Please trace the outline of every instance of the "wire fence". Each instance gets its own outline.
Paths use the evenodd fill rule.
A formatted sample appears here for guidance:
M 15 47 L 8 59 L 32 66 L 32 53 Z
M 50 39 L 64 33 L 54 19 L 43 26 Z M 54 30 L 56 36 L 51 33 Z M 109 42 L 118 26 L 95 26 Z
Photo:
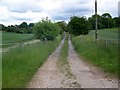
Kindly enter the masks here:
M 107 30 L 99 30 L 98 37 L 98 41 L 102 43 L 107 46 L 111 45 L 118 46 L 119 44 L 120 39 L 119 36 L 119 32 L 118 31 L 120 30 L 116 29 L 112 28 L 114 29 L 109 30 L 105 29 Z M 97 41 L 95 39 L 95 32 L 96 31 L 93 31 L 88 35 L 91 36 L 93 40 Z M 94 39 L 93 39 L 93 38 L 94 38 Z
M 107 46 L 118 47 L 119 43 L 119 40 L 117 39 L 98 39 L 97 42 L 102 44 L 103 45 Z
M 81 34 L 80 39 L 81 44 L 82 43 L 86 42 L 90 43 L 88 42 L 92 43 L 96 43 L 95 42 L 100 44 L 101 45 L 107 46 L 118 47 L 120 43 L 119 44 L 120 40 L 120 39 L 116 39 L 106 38 L 98 38 L 97 40 L 92 36 L 82 36 Z
M 34 44 L 35 43 L 39 43 L 41 41 L 39 40 L 33 40 L 31 41 L 19 43 L 10 43 L 4 44 L 0 44 L 1 46 L 5 45 L 10 47 L 2 48 L 2 52 L 6 52 L 10 50 L 14 50 L 12 49 L 19 47 L 24 47 L 26 45 Z

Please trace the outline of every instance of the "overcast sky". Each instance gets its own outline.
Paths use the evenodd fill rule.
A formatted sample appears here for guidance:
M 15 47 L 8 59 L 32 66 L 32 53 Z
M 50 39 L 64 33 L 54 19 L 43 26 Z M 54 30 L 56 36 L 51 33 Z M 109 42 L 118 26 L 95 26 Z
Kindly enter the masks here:
M 81 16 L 85 16 L 89 17 L 94 14 L 94 1 L 96 0 L 0 0 L 0 24 L 8 25 L 15 24 L 19 24 L 25 21 L 26 22 L 30 23 L 33 22 L 38 22 L 42 18 L 49 17 L 51 20 L 55 21 L 59 21 L 63 20 L 68 21 L 70 17 L 74 15 Z M 107 12 L 111 14 L 114 17 L 118 16 L 118 1 L 120 0 L 98 0 L 98 12 L 100 15 Z

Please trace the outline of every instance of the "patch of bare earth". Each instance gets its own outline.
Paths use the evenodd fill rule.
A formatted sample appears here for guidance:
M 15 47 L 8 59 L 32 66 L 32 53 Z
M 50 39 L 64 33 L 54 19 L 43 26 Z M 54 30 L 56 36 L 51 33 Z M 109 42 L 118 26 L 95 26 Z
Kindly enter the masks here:
M 93 67 L 84 62 L 82 61 L 84 60 L 80 60 L 79 56 L 78 56 L 73 48 L 72 44 L 71 43 L 70 38 L 69 40 L 69 51 L 68 58 L 71 71 L 71 72 L 74 76 L 76 78 L 76 82 L 80 84 L 81 88 L 118 88 L 118 83 L 117 79 L 110 79 L 106 77 L 96 69 L 93 69 Z

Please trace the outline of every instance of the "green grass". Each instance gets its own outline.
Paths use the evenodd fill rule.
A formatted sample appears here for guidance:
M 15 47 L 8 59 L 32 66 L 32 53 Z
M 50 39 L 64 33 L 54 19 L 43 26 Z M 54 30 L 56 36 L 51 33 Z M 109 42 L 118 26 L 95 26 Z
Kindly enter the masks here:
M 2 32 L 0 30 L 0 48 L 2 48 L 2 44 L 1 46 L 2 42 Z
M 68 40 L 67 37 L 61 50 L 60 56 L 61 64 L 62 65 L 67 64 L 68 63 L 67 59 L 68 55 Z
M 0 90 L 2 87 L 2 52 L 0 52 Z
M 61 51 L 58 62 L 57 61 L 58 67 L 59 67 L 61 72 L 64 73 L 67 78 L 72 78 L 72 75 L 70 69 L 68 58 L 68 37 L 66 37 L 64 44 L 61 50 Z
M 41 65 L 45 62 L 49 55 L 53 52 L 60 42 L 61 40 L 60 36 L 58 37 L 57 37 L 56 41 L 50 41 L 45 43 L 41 42 L 39 43 L 26 46 L 19 48 L 17 48 L 12 52 L 3 53 L 3 60 L 2 65 L 3 71 L 2 70 L 3 74 L 2 72 L 3 77 L 1 78 L 3 78 L 2 87 L 5 88 L 24 88 L 28 83 L 32 77 L 36 72 L 39 67 L 41 67 Z
M 0 44 L 2 44 L 2 32 L 0 30 Z
M 2 43 L 0 43 L 1 44 L 3 44 L 2 48 L 3 46 L 3 48 L 6 47 L 13 45 L 15 44 L 13 43 L 18 43 L 26 41 L 33 39 L 33 34 L 20 34 L 8 32 L 0 32 L 0 33 L 2 36 Z
M 2 52 L 0 52 L 0 90 L 2 87 Z M 0 33 L 0 45 L 2 42 L 2 33 Z M 0 48 L 1 48 L 1 47 L 0 46 Z
M 109 29 L 99 29 L 98 32 L 98 38 L 101 39 L 107 39 L 105 38 L 110 39 L 118 39 L 118 28 L 113 28 Z M 94 36 L 95 32 L 95 30 L 92 30 L 89 34 L 93 36 Z
M 91 32 L 93 32 L 92 30 L 89 35 L 85 36 L 82 36 L 74 37 L 72 40 L 73 45 L 78 54 L 87 61 L 91 63 L 96 66 L 97 66 L 103 69 L 104 71 L 116 76 L 118 75 L 118 44 L 114 44 L 106 45 L 105 44 L 103 41 L 99 40 L 96 43 L 93 36 L 92 34 L 91 36 Z M 112 38 L 112 37 L 116 37 L 111 35 L 112 34 L 111 32 L 109 36 Z M 105 31 L 101 31 L 102 34 Z M 114 36 L 114 33 L 112 30 L 113 34 Z M 99 32 L 100 34 L 100 31 Z

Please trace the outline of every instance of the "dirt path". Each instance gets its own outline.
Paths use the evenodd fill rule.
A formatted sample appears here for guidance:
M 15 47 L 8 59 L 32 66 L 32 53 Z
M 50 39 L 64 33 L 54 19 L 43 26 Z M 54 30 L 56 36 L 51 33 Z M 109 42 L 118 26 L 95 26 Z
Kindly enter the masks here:
M 76 76 L 76 82 L 80 84 L 81 88 L 118 88 L 118 81 L 116 80 L 109 79 L 107 78 L 100 72 L 96 69 L 92 69 L 94 68 L 92 67 L 91 66 L 86 64 L 86 63 L 81 60 L 80 60 L 75 51 L 73 48 L 72 44 L 71 43 L 70 38 L 69 41 L 69 54 L 68 58 L 71 69 L 71 71 L 74 76 L 75 78 Z
M 64 76 L 61 72 L 60 74 L 59 68 L 57 66 L 57 61 L 59 57 L 60 51 L 64 43 L 64 39 L 66 38 L 64 38 L 59 46 L 55 51 L 54 53 L 53 51 L 53 54 L 49 56 L 49 58 L 47 60 L 39 70 L 38 68 L 38 71 L 34 76 L 30 82 L 27 87 L 30 88 L 59 88 L 64 87 L 63 83 L 62 83 L 65 77 Z
M 64 43 L 65 38 L 64 38 L 59 46 L 48 58 L 41 68 L 38 69 L 37 73 L 33 76 L 32 80 L 28 83 L 27 88 L 116 88 L 118 87 L 118 83 L 117 80 L 111 79 L 111 80 L 107 78 L 100 72 L 95 68 L 94 68 L 81 60 L 80 60 L 72 46 L 70 39 L 69 40 L 69 50 L 68 54 L 69 68 L 70 69 L 69 72 L 70 75 L 67 75 L 66 77 L 65 73 L 62 73 L 59 68 L 57 62 L 58 62 L 61 49 Z

